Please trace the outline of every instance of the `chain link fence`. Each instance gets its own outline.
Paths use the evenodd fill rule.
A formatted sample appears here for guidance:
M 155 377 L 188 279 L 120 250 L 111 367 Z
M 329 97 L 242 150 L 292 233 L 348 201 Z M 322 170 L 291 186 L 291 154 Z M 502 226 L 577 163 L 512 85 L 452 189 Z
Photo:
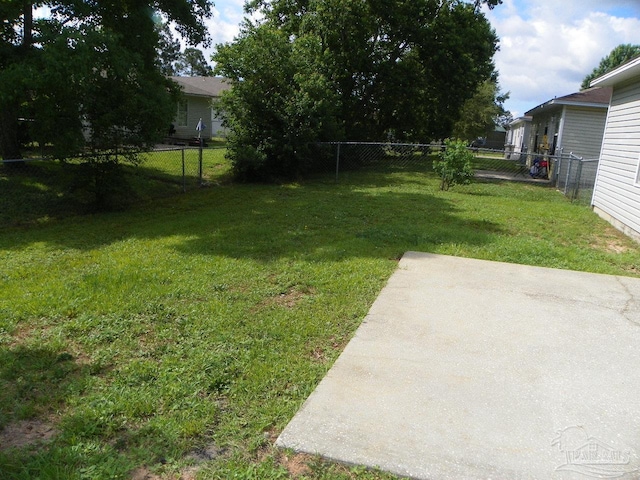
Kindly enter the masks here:
M 598 159 L 584 159 L 573 154 L 560 151 L 555 155 L 469 147 L 473 154 L 473 166 L 477 178 L 497 180 L 541 183 L 556 187 L 573 201 L 589 204 L 593 190 L 598 163 Z M 438 157 L 439 153 L 446 148 L 444 144 L 375 143 L 353 142 L 333 142 L 317 144 L 319 151 L 325 159 L 325 164 L 332 164 L 335 174 L 336 182 L 355 171 L 395 172 L 401 171 L 433 172 L 433 163 Z
M 598 159 L 586 159 L 570 154 L 566 155 L 562 155 L 558 157 L 554 185 L 569 198 L 573 201 L 585 204 L 590 204 L 595 183 L 598 164 Z
M 230 179 L 232 172 L 223 147 L 205 149 L 182 147 L 178 148 L 162 148 L 146 152 L 122 152 L 105 155 L 57 160 L 38 158 L 0 161 L 0 225 L 18 223 L 44 217 L 87 211 L 95 201 L 98 188 L 98 174 L 109 176 L 109 169 L 100 170 L 99 165 L 118 165 L 118 176 L 107 193 L 124 204 L 176 194 L 199 188 L 204 185 L 223 183 Z M 556 156 L 472 148 L 475 177 L 503 181 L 536 182 L 556 187 L 573 201 L 590 204 L 598 161 L 560 152 Z M 389 173 L 397 172 L 426 174 L 433 173 L 433 163 L 446 146 L 442 144 L 377 143 L 333 142 L 315 144 L 313 150 L 316 166 L 308 172 L 334 176 L 337 181 L 348 181 L 349 175 L 362 172 Z M 110 184 L 107 177 L 104 185 Z
M 29 158 L 14 160 L 0 160 L 0 226 L 32 222 L 40 219 L 90 211 L 95 208 L 108 207 L 121 208 L 131 203 L 178 194 L 207 185 L 225 182 L 232 175 L 229 163 L 225 158 L 225 148 L 163 148 L 152 151 L 142 152 L 126 151 L 62 159 L 40 158 Z M 109 205 L 99 205 L 105 198 L 109 201 Z

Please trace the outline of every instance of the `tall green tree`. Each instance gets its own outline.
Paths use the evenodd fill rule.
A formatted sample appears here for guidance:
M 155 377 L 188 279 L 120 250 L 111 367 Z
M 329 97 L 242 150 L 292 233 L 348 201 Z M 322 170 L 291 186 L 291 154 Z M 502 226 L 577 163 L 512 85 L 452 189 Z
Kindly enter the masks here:
M 465 102 L 461 110 L 459 120 L 455 123 L 452 135 L 453 137 L 468 141 L 485 136 L 498 125 L 506 127 L 512 118 L 510 112 L 506 111 L 504 107 L 504 102 L 509 98 L 509 93 L 501 93 L 496 79 L 491 79 L 481 83 L 475 94 Z
M 186 47 L 183 51 L 179 40 L 173 34 L 168 23 L 159 18 L 156 23 L 156 27 L 159 37 L 157 48 L 158 65 L 162 73 L 167 76 L 209 76 L 213 75 L 213 69 L 208 63 L 201 49 L 193 47 Z
M 158 65 L 161 72 L 166 76 L 171 76 L 176 75 L 175 63 L 180 59 L 181 53 L 181 46 L 179 41 L 171 32 L 169 24 L 158 17 L 156 24 L 156 29 L 158 34 L 159 40 L 156 48 Z
M 639 55 L 640 55 L 640 45 L 622 44 L 614 48 L 607 56 L 602 58 L 598 66 L 594 68 L 592 72 L 587 75 L 583 80 L 581 86 L 581 90 L 589 89 L 591 81 L 613 70 L 624 63 Z
M 1 2 L 0 9 L 3 18 L 0 51 L 0 128 L 0 152 L 4 158 L 18 158 L 22 155 L 16 133 L 20 118 L 30 119 L 32 135 L 39 143 L 52 145 L 56 156 L 66 156 L 88 148 L 94 151 L 117 148 L 124 145 L 143 145 L 154 141 L 165 132 L 174 110 L 176 87 L 163 76 L 158 66 L 157 49 L 159 34 L 154 22 L 156 12 L 175 24 L 178 31 L 192 44 L 207 42 L 207 34 L 204 19 L 211 15 L 211 0 L 164 0 L 153 2 L 137 0 L 79 2 L 75 0 L 58 0 L 32 1 Z M 51 14 L 45 18 L 33 19 L 33 10 L 37 7 L 49 7 Z
M 252 156 L 251 166 L 284 163 L 294 165 L 304 164 L 302 143 L 295 139 L 332 140 L 426 140 L 448 137 L 464 103 L 494 71 L 492 59 L 497 47 L 497 37 L 480 9 L 482 3 L 493 5 L 500 2 L 467 2 L 459 0 L 309 0 L 292 2 L 288 0 L 252 0 L 246 6 L 248 13 L 260 13 L 263 19 L 255 24 L 246 23 L 235 43 L 218 46 L 214 59 L 217 65 L 216 72 L 232 80 L 234 87 L 222 102 L 223 112 L 233 139 L 236 131 L 243 142 L 232 143 L 229 153 L 237 165 Z M 300 120 L 307 114 L 311 115 L 315 138 Z M 292 145 L 281 144 L 278 139 L 291 139 L 292 129 L 298 132 Z M 285 108 L 269 113 L 275 97 Z M 313 88 L 301 80 L 309 76 L 306 72 L 313 72 Z M 254 119 L 266 116 L 280 116 L 264 123 Z M 256 40 L 265 36 L 274 41 L 262 43 Z M 340 137 L 328 136 L 328 132 L 340 132 Z M 292 119 L 286 112 L 298 112 Z M 250 92 L 244 85 L 252 85 Z
M 206 60 L 201 49 L 191 47 L 187 47 L 181 54 L 176 63 L 176 75 L 181 76 L 213 76 L 213 70 Z

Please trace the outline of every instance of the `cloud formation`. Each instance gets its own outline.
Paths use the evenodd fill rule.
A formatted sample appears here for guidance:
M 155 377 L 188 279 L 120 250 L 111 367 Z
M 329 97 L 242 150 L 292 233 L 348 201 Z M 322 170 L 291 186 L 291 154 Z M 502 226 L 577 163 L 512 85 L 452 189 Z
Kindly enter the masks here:
M 635 0 L 565 0 L 561 2 L 554 0 L 504 0 L 503 5 L 485 13 L 500 37 L 500 50 L 495 57 L 496 67 L 500 74 L 500 83 L 503 91 L 509 91 L 511 95 L 506 107 L 516 116 L 550 99 L 578 91 L 583 78 L 597 66 L 602 58 L 606 56 L 618 45 L 624 43 L 640 44 L 640 3 Z
M 494 58 L 499 75 L 502 92 L 511 92 L 506 106 L 516 117 L 556 96 L 563 96 L 579 90 L 582 79 L 596 67 L 602 58 L 606 56 L 618 45 L 623 43 L 640 44 L 640 0 L 503 0 L 503 4 L 490 11 L 484 11 L 500 38 L 500 49 Z M 218 0 L 213 19 L 207 21 L 213 45 L 232 41 L 239 31 L 239 26 L 244 16 L 243 9 L 244 0 Z M 211 47 L 204 52 L 208 58 L 213 51 Z

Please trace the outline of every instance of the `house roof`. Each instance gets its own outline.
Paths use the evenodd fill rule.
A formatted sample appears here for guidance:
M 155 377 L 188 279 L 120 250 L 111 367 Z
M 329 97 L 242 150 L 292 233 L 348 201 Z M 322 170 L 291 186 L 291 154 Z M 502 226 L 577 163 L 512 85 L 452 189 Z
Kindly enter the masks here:
M 608 108 L 610 102 L 612 91 L 612 87 L 593 87 L 586 90 L 555 98 L 544 103 L 526 112 L 526 116 L 533 116 L 552 109 L 556 109 L 566 105 L 601 108 Z
M 532 121 L 532 117 L 528 116 L 522 116 L 517 118 L 516 118 L 509 123 L 509 126 L 514 127 L 519 124 L 524 123 L 530 122 Z
M 616 84 L 632 78 L 640 76 L 640 55 L 613 70 L 595 79 L 591 82 L 591 86 L 598 87 L 612 86 Z
M 171 76 L 170 79 L 177 83 L 182 89 L 185 94 L 190 95 L 208 97 L 215 97 L 220 96 L 221 92 L 231 88 L 231 84 L 227 82 L 225 78 L 219 77 L 185 77 Z

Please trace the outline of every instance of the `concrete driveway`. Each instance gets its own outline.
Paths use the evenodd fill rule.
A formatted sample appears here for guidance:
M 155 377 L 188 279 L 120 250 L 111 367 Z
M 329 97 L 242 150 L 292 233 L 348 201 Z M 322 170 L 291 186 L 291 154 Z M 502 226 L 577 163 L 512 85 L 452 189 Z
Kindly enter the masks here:
M 525 266 L 429 254 L 407 252 L 344 352 L 276 441 L 281 446 L 351 464 L 365 465 L 416 479 L 572 479 L 607 478 L 640 479 L 640 279 Z

